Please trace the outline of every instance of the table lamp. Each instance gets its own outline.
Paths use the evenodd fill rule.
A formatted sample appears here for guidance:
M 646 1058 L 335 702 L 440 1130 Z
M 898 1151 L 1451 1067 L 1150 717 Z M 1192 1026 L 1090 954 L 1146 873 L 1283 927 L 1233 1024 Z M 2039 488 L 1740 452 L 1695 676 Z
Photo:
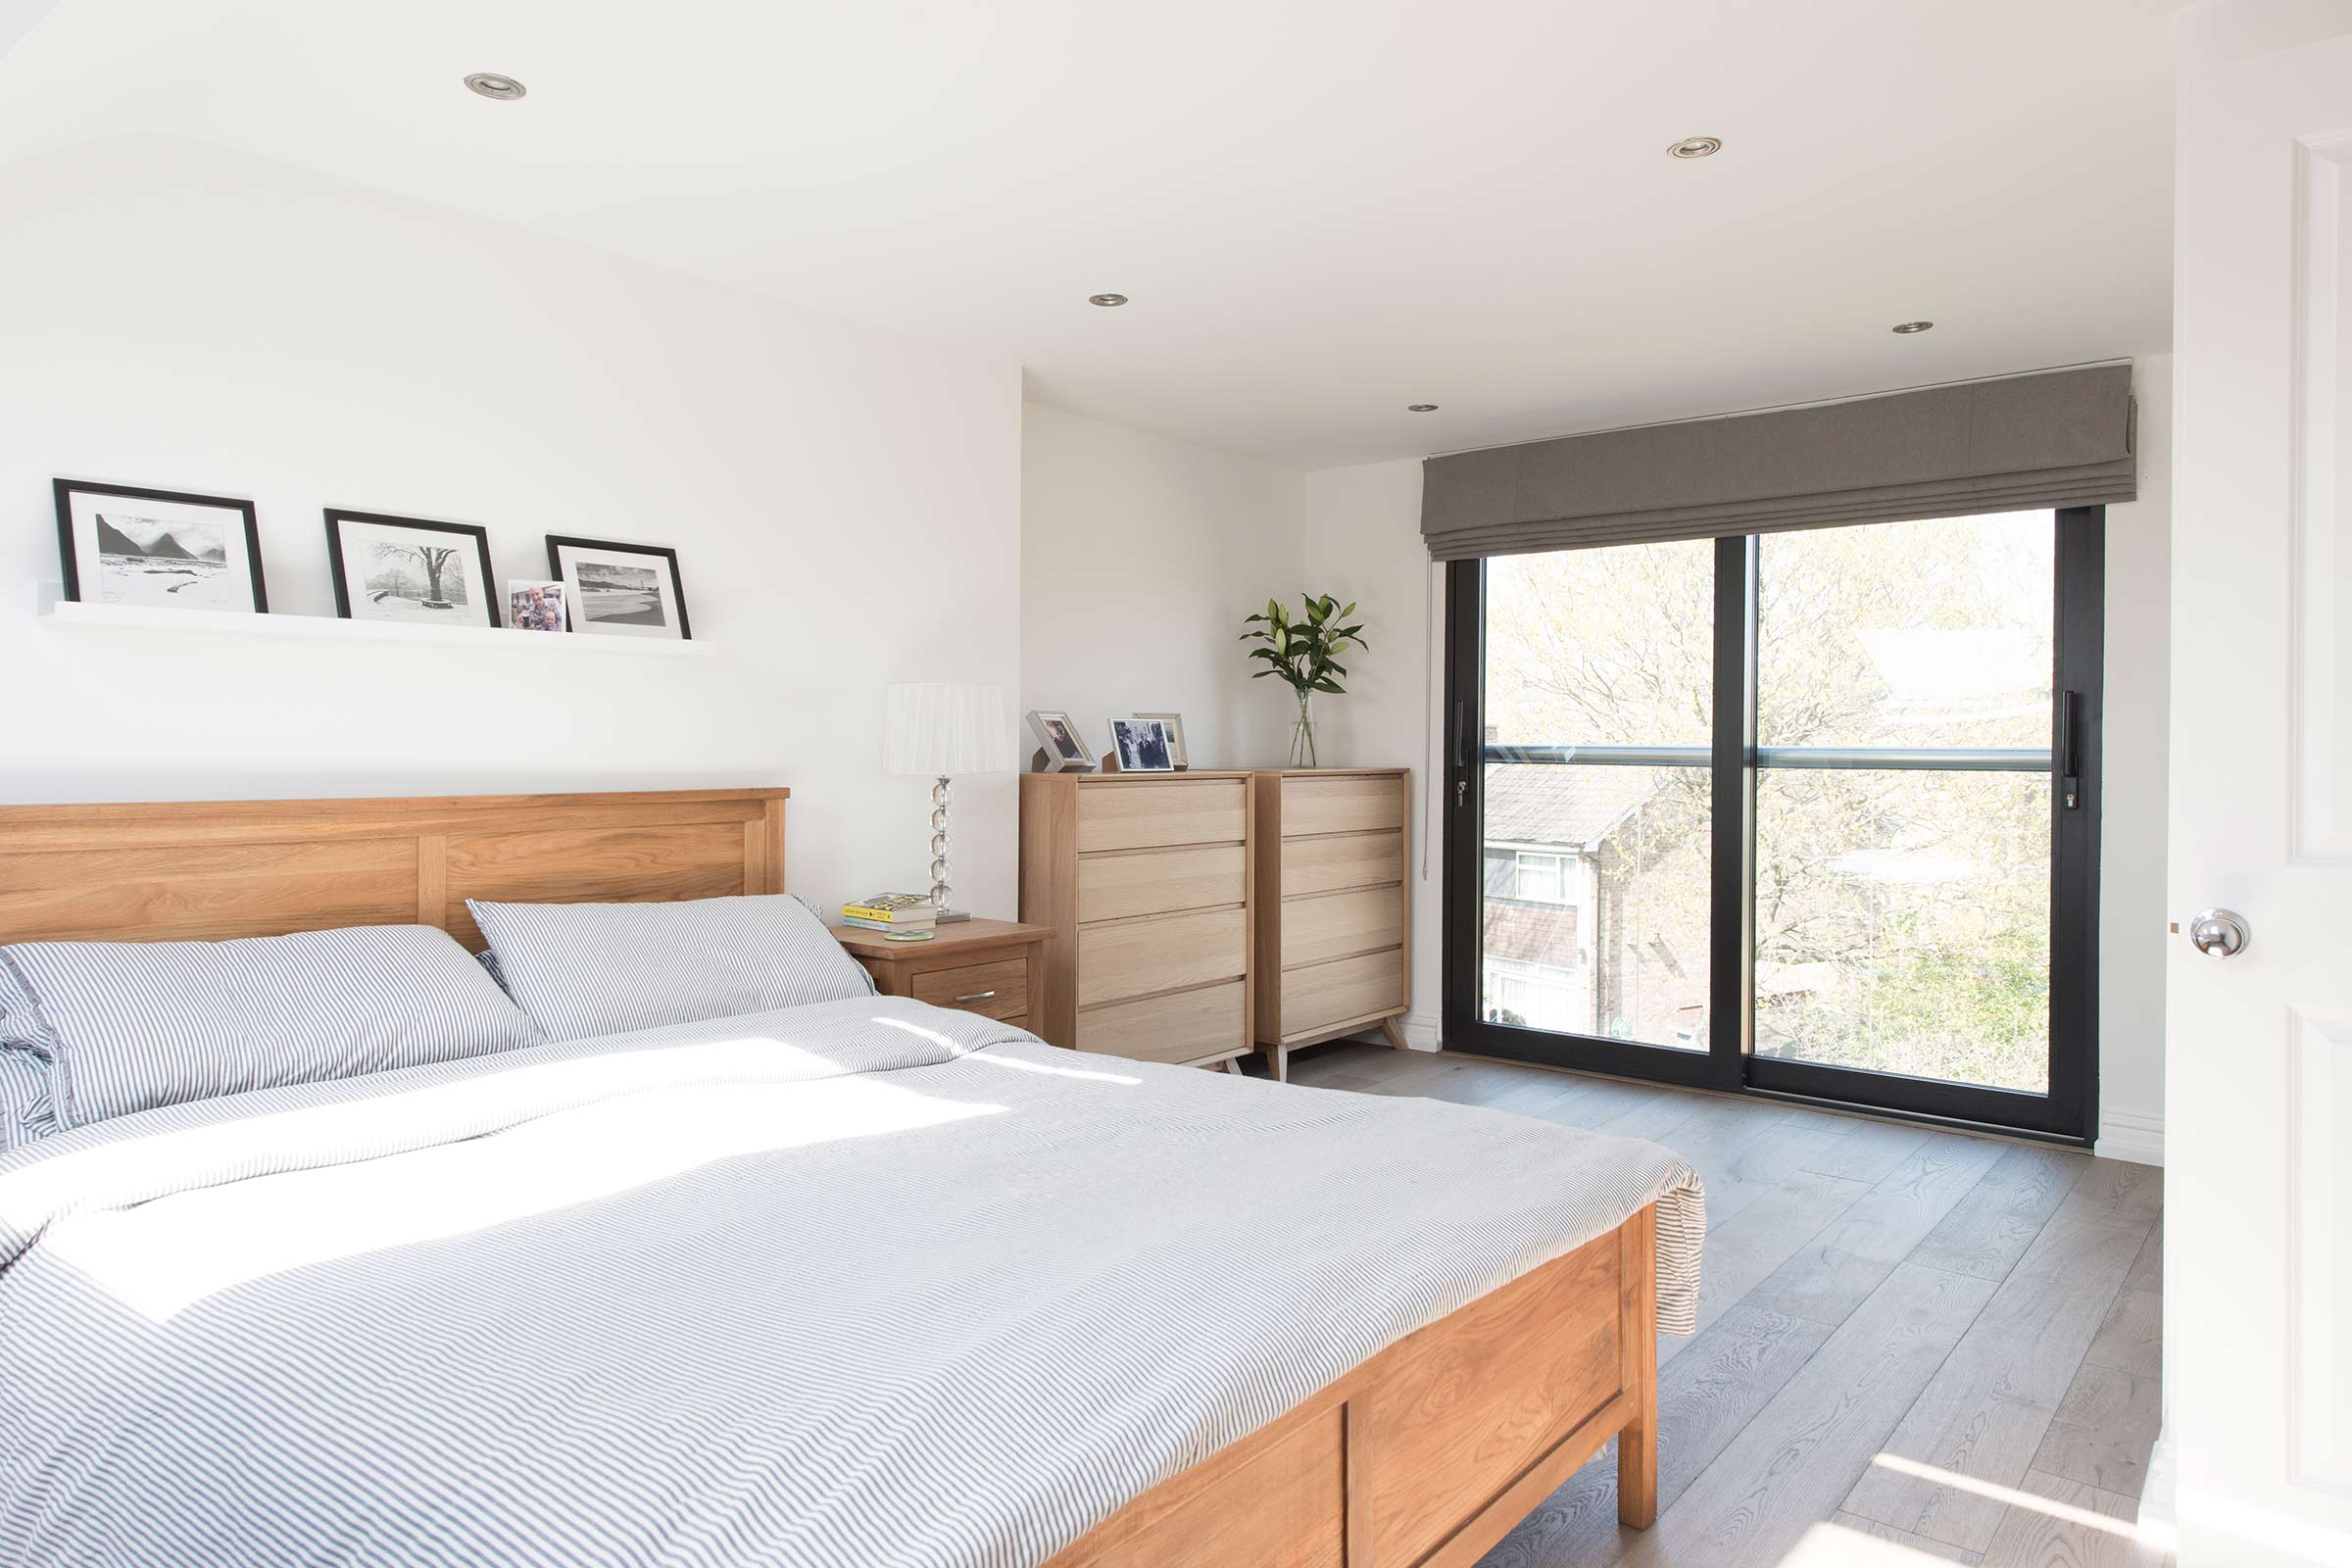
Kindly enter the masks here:
M 891 774 L 934 777 L 930 819 L 931 898 L 940 923 L 968 920 L 971 914 L 951 908 L 949 838 L 951 776 L 1008 771 L 1014 765 L 1004 695 L 999 685 L 962 683 L 896 683 L 888 688 L 886 710 L 886 766 Z

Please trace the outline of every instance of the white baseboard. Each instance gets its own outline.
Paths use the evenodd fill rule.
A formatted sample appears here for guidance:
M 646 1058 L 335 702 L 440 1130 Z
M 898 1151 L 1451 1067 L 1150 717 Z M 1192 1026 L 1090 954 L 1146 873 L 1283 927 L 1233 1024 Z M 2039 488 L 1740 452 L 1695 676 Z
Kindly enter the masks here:
M 2100 1157 L 2158 1166 L 2164 1165 L 2164 1119 L 2162 1115 L 2122 1109 L 2103 1109 L 2094 1152 Z
M 1408 1012 L 1400 1021 L 1408 1047 L 1417 1051 L 1435 1052 L 1441 1049 L 1441 1033 L 1439 1019 L 1434 1015 Z

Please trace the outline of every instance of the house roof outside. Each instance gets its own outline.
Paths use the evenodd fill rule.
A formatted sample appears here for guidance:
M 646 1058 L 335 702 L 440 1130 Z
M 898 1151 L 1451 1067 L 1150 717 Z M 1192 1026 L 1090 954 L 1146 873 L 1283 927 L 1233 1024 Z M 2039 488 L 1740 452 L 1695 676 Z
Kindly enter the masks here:
M 1557 845 L 1581 850 L 1598 840 L 1651 797 L 1656 788 L 1651 770 L 1645 767 L 1538 763 L 1492 763 L 1487 766 L 1485 798 L 1485 839 L 1492 843 Z

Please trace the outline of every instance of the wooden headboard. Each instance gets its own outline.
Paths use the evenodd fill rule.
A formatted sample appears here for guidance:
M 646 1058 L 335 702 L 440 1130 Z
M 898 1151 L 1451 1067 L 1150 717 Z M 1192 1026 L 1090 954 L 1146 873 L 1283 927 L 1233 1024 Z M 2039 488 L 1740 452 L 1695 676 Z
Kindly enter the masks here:
M 784 788 L 747 790 L 204 803 L 0 807 L 0 941 L 222 939 L 353 925 L 414 922 L 439 926 L 471 948 L 483 946 L 464 902 L 469 897 L 517 902 L 642 902 L 784 891 Z

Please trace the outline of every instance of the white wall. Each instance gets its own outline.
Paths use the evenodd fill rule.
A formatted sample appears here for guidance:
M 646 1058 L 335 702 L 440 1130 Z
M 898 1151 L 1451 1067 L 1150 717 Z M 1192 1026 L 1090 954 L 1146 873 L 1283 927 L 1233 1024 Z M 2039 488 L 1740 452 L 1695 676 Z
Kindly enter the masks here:
M 2101 1152 L 2117 1157 L 2160 1162 L 2163 1125 L 2165 782 L 2168 688 L 2170 356 L 2151 356 L 2137 365 L 2139 502 L 2109 508 L 2101 915 Z M 1413 1002 L 1408 1030 L 1417 1045 L 1436 1046 L 1440 989 L 1440 882 L 1435 851 L 1424 847 L 1434 827 L 1428 785 L 1443 780 L 1443 607 L 1429 591 L 1433 574 L 1419 536 L 1421 464 L 1405 461 L 1316 471 L 1306 477 L 1306 575 L 1365 604 L 1373 631 L 1384 634 L 1373 655 L 1351 662 L 1354 687 L 1331 717 L 1341 764 L 1415 762 L 1421 808 L 1415 863 Z
M 18 802 L 789 784 L 789 883 L 823 902 L 923 877 L 924 784 L 881 774 L 880 692 L 895 677 L 1018 681 L 1020 389 L 1016 367 L 969 363 L 526 232 L 406 204 L 194 143 L 138 136 L 0 169 L 0 654 L 10 704 L 0 747 L 0 800 Z M 544 576 L 548 531 L 675 544 L 702 660 L 74 629 L 33 620 L 34 583 L 59 577 L 49 482 L 54 474 L 256 499 L 272 611 L 333 613 L 320 510 L 327 505 L 486 523 L 500 575 Z M 1013 784 L 1005 775 L 959 792 L 958 902 L 1004 915 L 1013 911 Z
M 1411 460 L 1322 470 L 1307 475 L 1305 490 L 1306 575 L 1329 592 L 1356 600 L 1372 648 L 1348 661 L 1351 679 L 1347 697 L 1324 702 L 1320 723 L 1324 760 L 1333 765 L 1410 765 L 1413 769 L 1414 804 L 1411 998 L 1404 1030 L 1415 1047 L 1435 1050 L 1440 1041 L 1442 824 L 1432 791 L 1443 784 L 1443 606 L 1435 597 L 1442 572 L 1430 563 L 1420 537 L 1421 463 Z
M 1021 708 L 1068 710 L 1098 754 L 1109 747 L 1108 719 L 1142 710 L 1182 712 L 1190 761 L 1194 767 L 1279 766 L 1283 761 L 1296 704 L 1279 681 L 1250 681 L 1241 620 L 1272 596 L 1292 600 L 1301 591 L 1303 475 L 1280 466 L 1033 405 L 1025 410 L 1022 449 Z
M 2138 502 L 2108 507 L 2100 932 L 2101 1077 L 2099 1153 L 2113 1157 L 2162 1163 L 2165 1103 L 2166 885 L 2169 718 L 2172 356 L 2146 356 L 2136 363 Z

